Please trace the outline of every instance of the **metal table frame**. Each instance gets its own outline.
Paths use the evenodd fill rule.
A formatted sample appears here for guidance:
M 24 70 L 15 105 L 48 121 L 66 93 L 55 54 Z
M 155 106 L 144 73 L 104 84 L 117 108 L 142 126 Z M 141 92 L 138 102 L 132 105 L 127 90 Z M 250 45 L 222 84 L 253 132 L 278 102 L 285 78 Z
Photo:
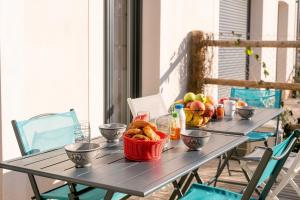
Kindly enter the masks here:
M 109 148 L 103 148 L 95 164 L 88 168 L 75 169 L 74 164 L 69 161 L 63 149 L 58 149 L 6 161 L 0 163 L 0 167 L 33 175 L 37 175 L 69 182 L 71 199 L 76 199 L 78 194 L 74 189 L 74 184 L 78 183 L 94 187 L 102 188 L 108 190 L 105 199 L 111 199 L 115 192 L 122 192 L 131 195 L 139 196 L 143 197 L 148 195 L 169 183 L 173 183 L 174 189 L 170 199 L 182 196 L 186 192 L 194 178 L 200 183 L 203 183 L 197 171 L 201 165 L 229 151 L 228 155 L 221 165 L 214 178 L 210 183 L 216 183 L 223 170 L 231 156 L 230 150 L 247 141 L 246 134 L 261 126 L 268 121 L 279 115 L 283 111 L 280 109 L 259 109 L 251 120 L 243 120 L 236 118 L 229 120 L 226 119 L 220 122 L 213 122 L 207 126 L 204 130 L 215 132 L 212 137 L 209 144 L 204 147 L 201 151 L 187 151 L 187 148 L 180 142 L 173 142 L 170 148 L 163 153 L 161 160 L 152 162 L 131 162 L 125 159 L 122 150 L 122 146 L 117 146 Z M 111 173 L 117 169 L 123 169 L 119 172 L 115 172 L 119 175 Z M 219 138 L 222 142 L 219 141 L 215 138 Z M 125 178 L 122 181 L 121 177 Z
M 50 151 L 22 157 L 0 163 L 0 167 L 29 174 L 62 180 L 68 182 L 71 190 L 70 199 L 77 199 L 77 194 L 74 188 L 74 183 L 82 184 L 97 188 L 102 188 L 108 190 L 105 199 L 110 199 L 115 192 L 122 192 L 131 195 L 144 197 L 159 189 L 169 183 L 173 183 L 175 189 L 172 195 L 173 200 L 177 196 L 182 196 L 187 190 L 194 177 L 198 182 L 202 182 L 197 172 L 199 167 L 205 163 L 219 156 L 242 143 L 246 141 L 247 137 L 243 136 L 229 135 L 213 133 L 208 145 L 207 145 L 200 151 L 189 151 L 181 141 L 172 142 L 169 148 L 165 150 L 160 160 L 149 162 L 133 162 L 125 159 L 122 150 L 122 146 L 116 146 L 110 149 L 104 148 L 98 157 L 97 161 L 89 168 L 74 168 L 74 164 L 68 159 L 63 149 L 58 149 Z M 115 170 L 120 169 L 120 171 Z

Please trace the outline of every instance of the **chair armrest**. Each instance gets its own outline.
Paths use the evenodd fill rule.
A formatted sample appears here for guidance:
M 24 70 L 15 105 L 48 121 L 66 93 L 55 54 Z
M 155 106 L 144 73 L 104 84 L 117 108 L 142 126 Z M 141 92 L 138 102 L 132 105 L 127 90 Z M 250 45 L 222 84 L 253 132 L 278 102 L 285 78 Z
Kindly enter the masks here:
M 255 151 L 253 151 L 247 155 L 243 157 L 237 159 L 239 159 L 245 161 L 260 161 L 263 155 L 263 154 L 267 148 L 268 147 L 264 147 L 256 146 L 254 150 Z
M 291 149 L 294 145 L 295 141 L 296 143 L 297 138 L 293 138 L 291 142 L 290 142 L 288 146 L 283 153 L 279 156 L 272 156 L 271 160 L 272 159 L 275 160 L 279 160 L 286 156 L 289 152 L 290 154 Z

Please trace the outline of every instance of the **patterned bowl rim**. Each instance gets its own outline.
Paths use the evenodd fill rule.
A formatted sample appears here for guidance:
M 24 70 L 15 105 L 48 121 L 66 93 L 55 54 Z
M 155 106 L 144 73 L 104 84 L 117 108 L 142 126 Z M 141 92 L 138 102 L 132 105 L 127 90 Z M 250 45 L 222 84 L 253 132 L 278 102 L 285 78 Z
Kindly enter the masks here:
M 252 110 L 250 111 L 255 110 L 255 108 L 251 106 L 241 106 L 243 107 L 238 107 L 235 109 L 240 110 Z
M 118 130 L 122 129 L 127 128 L 127 125 L 126 124 L 118 123 L 107 123 L 109 124 L 104 124 L 99 126 L 99 129 L 108 130 Z M 112 125 L 116 125 L 116 127 L 107 127 L 105 126 L 110 126 Z
M 206 131 L 204 131 L 192 130 L 191 132 L 197 131 L 198 132 L 204 135 L 195 136 L 197 135 L 191 135 L 187 133 L 181 133 L 182 137 L 183 136 L 194 138 L 206 138 L 211 136 L 211 133 Z
M 99 144 L 95 143 L 88 143 L 91 144 L 96 147 L 92 148 L 84 150 L 85 149 L 79 150 L 74 150 L 70 148 L 72 147 L 82 145 L 82 143 L 73 143 L 71 144 L 65 145 L 64 149 L 68 152 L 77 153 L 92 152 L 97 150 L 101 148 L 101 146 Z

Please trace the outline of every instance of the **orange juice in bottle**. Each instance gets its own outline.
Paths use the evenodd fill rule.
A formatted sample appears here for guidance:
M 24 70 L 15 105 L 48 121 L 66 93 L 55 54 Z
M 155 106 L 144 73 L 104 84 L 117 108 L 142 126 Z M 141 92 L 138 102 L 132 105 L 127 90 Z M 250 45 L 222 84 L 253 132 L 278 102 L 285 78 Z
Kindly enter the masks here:
M 170 139 L 172 140 L 176 140 L 180 139 L 180 125 L 179 116 L 177 112 L 173 112 L 172 115 L 172 117 L 170 121 L 171 121 L 170 124 Z

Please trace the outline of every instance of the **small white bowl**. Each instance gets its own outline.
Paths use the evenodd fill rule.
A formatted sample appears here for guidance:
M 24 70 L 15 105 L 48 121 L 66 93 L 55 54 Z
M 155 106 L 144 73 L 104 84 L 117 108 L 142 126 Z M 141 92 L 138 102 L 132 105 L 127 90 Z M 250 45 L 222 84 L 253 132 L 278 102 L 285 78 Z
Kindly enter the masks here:
M 127 127 L 125 124 L 117 123 L 112 123 L 108 124 L 104 124 L 99 126 L 100 134 L 101 132 L 102 136 L 106 138 L 108 143 L 116 143 L 120 140 L 119 139 L 126 130 L 126 126 Z
M 244 107 L 240 107 L 236 108 L 238 114 L 239 114 L 241 118 L 246 119 L 251 119 L 251 116 L 252 118 L 255 112 L 255 108 L 251 106 L 242 106 Z
M 191 150 L 199 150 L 209 141 L 211 134 L 211 133 L 205 131 L 197 130 L 186 130 L 184 134 L 181 134 L 181 137 L 185 145 Z
M 72 162 L 74 162 L 76 167 L 85 167 L 91 165 L 91 164 L 96 158 L 96 157 L 99 153 L 100 149 L 100 145 L 95 143 L 73 143 L 75 144 L 70 144 L 65 146 L 65 150 L 69 158 Z

